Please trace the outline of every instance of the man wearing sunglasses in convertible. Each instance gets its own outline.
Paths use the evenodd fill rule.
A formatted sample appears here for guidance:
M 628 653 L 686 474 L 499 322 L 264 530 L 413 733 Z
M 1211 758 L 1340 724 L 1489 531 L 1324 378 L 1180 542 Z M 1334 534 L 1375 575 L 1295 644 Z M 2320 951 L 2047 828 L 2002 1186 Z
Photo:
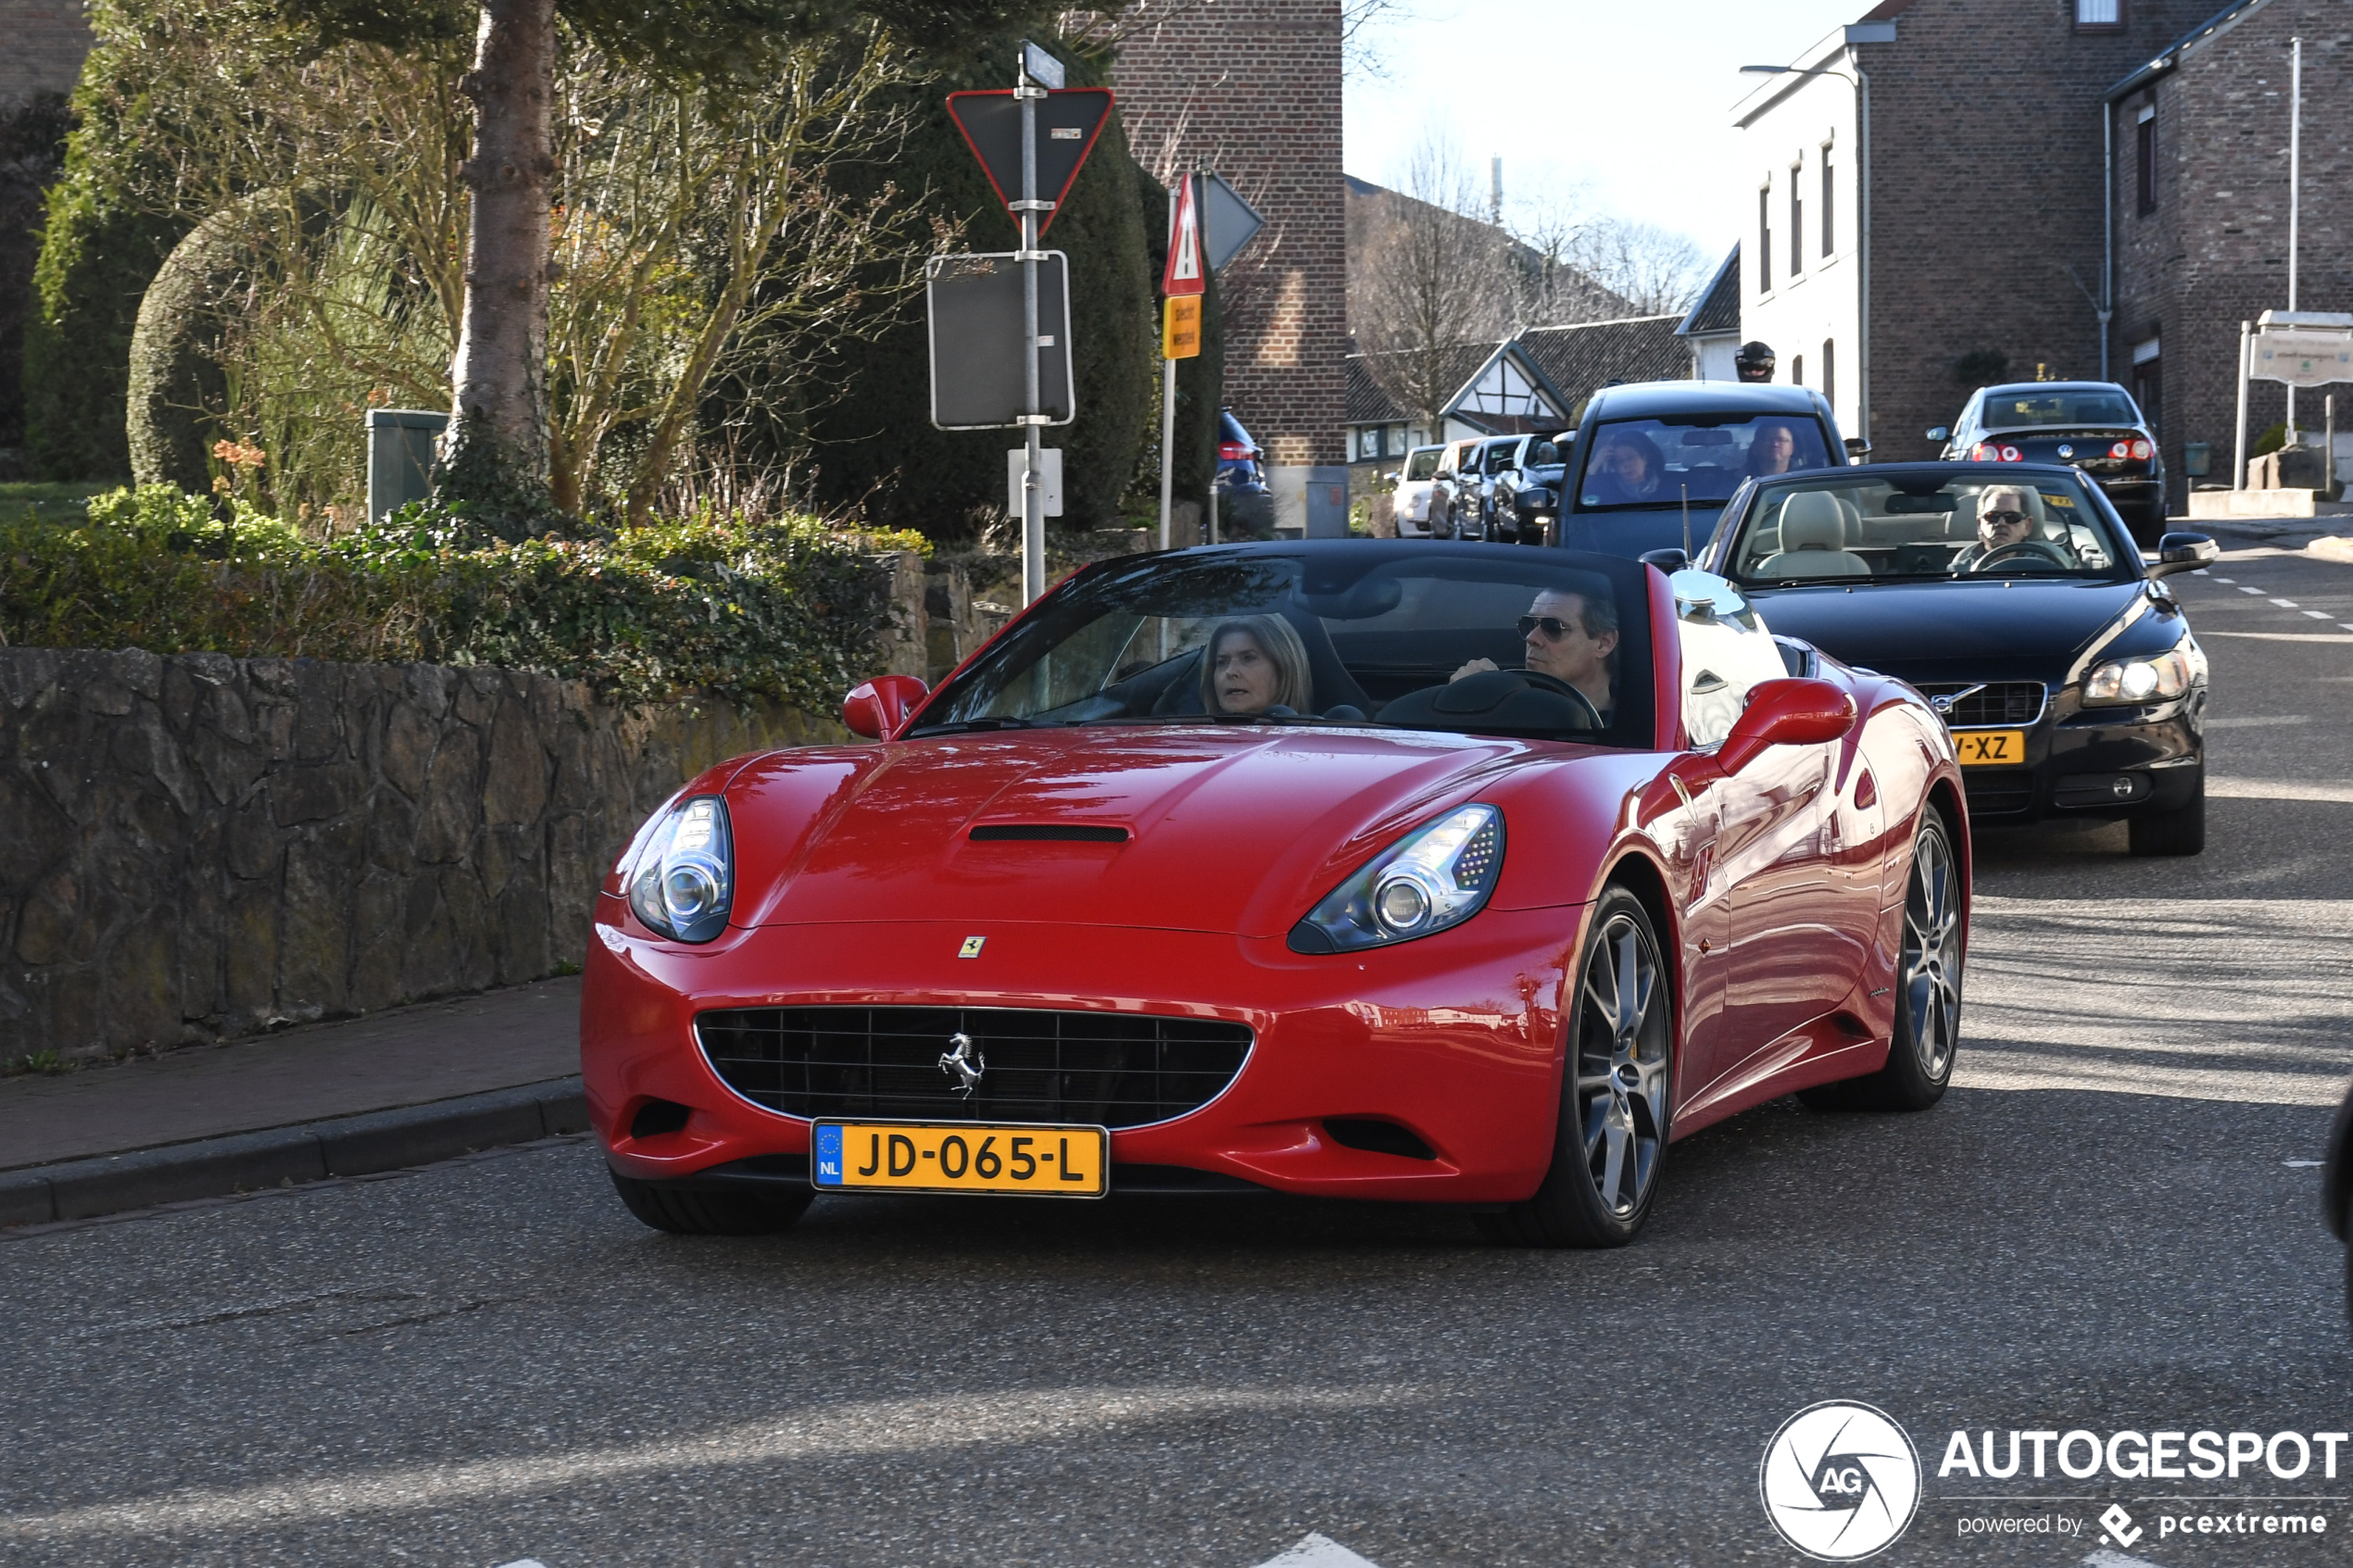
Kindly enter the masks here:
M 1554 677 L 1575 687 L 1592 702 L 1604 726 L 1613 722 L 1613 664 L 1619 635 L 1614 603 L 1571 592 L 1548 590 L 1538 594 L 1529 613 L 1519 618 L 1516 625 L 1526 644 L 1526 669 Z M 1480 657 L 1464 664 L 1450 680 L 1498 668 L 1491 660 Z

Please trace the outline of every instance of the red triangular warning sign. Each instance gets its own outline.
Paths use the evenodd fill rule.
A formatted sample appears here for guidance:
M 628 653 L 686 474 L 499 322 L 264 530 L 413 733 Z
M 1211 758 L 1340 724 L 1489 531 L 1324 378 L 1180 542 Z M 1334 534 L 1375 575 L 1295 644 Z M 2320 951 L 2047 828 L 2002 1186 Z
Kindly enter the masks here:
M 1174 197 L 1167 261 L 1164 275 L 1163 293 L 1172 296 L 1203 294 L 1205 287 L 1205 269 L 1201 243 L 1198 206 L 1195 195 L 1196 181 L 1191 175 L 1180 176 Z

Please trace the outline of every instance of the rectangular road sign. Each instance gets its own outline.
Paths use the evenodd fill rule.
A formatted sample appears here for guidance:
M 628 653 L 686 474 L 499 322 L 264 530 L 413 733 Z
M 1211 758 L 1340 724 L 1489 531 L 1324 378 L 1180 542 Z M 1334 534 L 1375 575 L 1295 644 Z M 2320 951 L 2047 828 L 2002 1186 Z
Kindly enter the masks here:
M 1048 447 L 1040 450 L 1041 515 L 1048 517 L 1063 516 L 1063 453 L 1061 449 Z M 1008 515 L 1017 519 L 1024 515 L 1024 473 L 1027 454 L 1026 446 L 1008 449 Z
M 1164 301 L 1163 345 L 1163 357 L 1166 359 L 1189 358 L 1200 356 L 1202 338 L 1202 299 L 1200 295 L 1172 295 Z
M 926 262 L 926 300 L 930 340 L 932 422 L 941 429 L 975 429 L 1019 426 L 1025 400 L 1023 267 L 1013 253 L 938 256 Z M 1043 423 L 1068 425 L 1075 416 L 1065 254 L 1048 251 L 1038 265 L 1039 397 Z

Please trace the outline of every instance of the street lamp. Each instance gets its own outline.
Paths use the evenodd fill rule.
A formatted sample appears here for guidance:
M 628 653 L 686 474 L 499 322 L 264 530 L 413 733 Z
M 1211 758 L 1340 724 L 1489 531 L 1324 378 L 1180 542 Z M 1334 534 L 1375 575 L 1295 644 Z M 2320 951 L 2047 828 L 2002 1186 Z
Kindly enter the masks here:
M 1853 83 L 1856 95 L 1858 245 L 1856 404 L 1861 434 L 1867 442 L 1870 438 L 1869 302 L 1870 257 L 1869 104 L 1868 78 L 1850 52 L 1848 57 L 1852 72 L 1830 67 L 1802 69 L 1789 66 L 1750 65 L 1740 68 L 1742 74 L 1802 77 L 1831 76 Z M 1793 245 L 1803 245 L 1803 237 L 1793 235 Z

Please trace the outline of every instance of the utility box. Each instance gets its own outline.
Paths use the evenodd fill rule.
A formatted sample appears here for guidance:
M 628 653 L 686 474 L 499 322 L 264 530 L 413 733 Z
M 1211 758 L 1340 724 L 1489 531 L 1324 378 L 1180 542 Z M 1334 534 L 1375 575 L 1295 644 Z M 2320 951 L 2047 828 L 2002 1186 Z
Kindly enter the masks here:
M 367 506 L 370 521 L 377 521 L 407 504 L 429 498 L 437 441 L 447 426 L 449 416 L 442 411 L 406 409 L 371 409 L 367 411 L 368 456 Z
M 1349 533 L 1349 469 L 1344 465 L 1268 465 L 1265 480 L 1273 500 L 1274 532 L 1277 537 L 1306 538 L 1345 538 Z

